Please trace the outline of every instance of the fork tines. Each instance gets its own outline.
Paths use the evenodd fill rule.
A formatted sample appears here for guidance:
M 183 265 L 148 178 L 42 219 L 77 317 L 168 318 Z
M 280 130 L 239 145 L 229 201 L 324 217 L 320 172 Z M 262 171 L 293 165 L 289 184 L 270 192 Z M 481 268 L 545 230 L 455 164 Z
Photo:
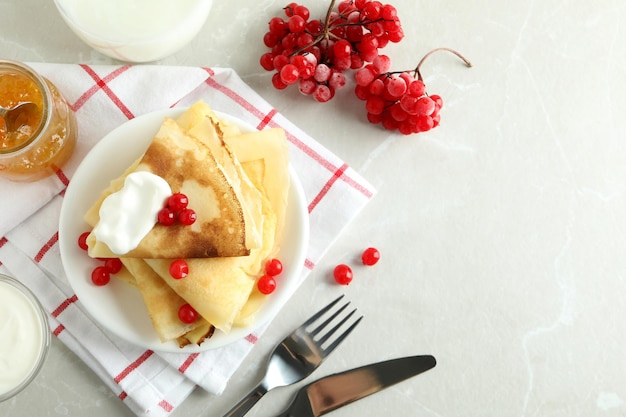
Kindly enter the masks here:
M 314 338 L 335 320 L 339 317 L 339 316 L 349 305 L 351 301 L 347 301 L 326 319 L 316 327 L 310 333 Z M 322 345 L 328 341 L 339 329 L 347 323 L 349 319 L 353 316 L 357 309 L 355 308 L 347 314 L 331 329 L 327 331 L 318 339 L 318 343 Z M 316 313 L 304 323 L 304 327 L 310 326 L 320 319 L 334 307 L 343 299 L 344 295 L 342 295 Z M 361 315 L 329 345 L 323 348 L 326 350 L 331 350 L 338 346 L 354 329 L 359 323 L 364 316 Z

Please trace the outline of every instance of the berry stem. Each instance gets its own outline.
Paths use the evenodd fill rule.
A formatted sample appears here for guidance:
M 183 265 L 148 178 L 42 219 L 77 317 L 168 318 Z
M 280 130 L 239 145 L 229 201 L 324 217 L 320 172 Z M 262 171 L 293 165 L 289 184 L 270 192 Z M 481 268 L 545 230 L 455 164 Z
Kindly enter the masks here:
M 423 56 L 415 68 L 414 73 L 417 77 L 418 80 L 423 81 L 422 75 L 421 74 L 420 69 L 422 65 L 428 57 L 437 52 L 444 51 L 451 53 L 455 55 L 459 58 L 465 63 L 467 67 L 472 67 L 472 63 L 470 61 L 457 51 L 453 49 L 444 47 L 440 47 L 432 50 Z
M 294 51 L 289 55 L 290 57 L 301 54 L 302 52 L 315 45 L 316 45 L 324 39 L 328 39 L 331 37 L 338 38 L 329 31 L 333 28 L 329 28 L 333 8 L 336 0 L 332 0 L 327 10 L 326 16 L 324 22 L 324 27 L 322 32 L 310 43 L 299 48 Z
M 327 10 L 327 14 L 326 14 L 324 26 L 325 28 L 324 32 L 327 32 L 329 27 L 330 21 L 332 15 L 332 11 L 334 7 L 336 0 L 331 0 L 331 2 Z

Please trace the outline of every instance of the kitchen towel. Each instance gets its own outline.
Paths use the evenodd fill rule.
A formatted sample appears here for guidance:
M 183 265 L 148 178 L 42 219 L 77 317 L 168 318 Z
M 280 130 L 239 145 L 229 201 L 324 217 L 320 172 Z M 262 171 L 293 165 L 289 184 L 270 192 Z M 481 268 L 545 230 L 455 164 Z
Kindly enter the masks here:
M 230 345 L 201 353 L 161 353 L 135 346 L 108 332 L 85 312 L 65 277 L 58 246 L 58 220 L 65 190 L 82 159 L 103 136 L 125 122 L 143 114 L 172 107 L 186 107 L 201 99 L 217 110 L 238 118 L 259 129 L 281 126 L 287 134 L 291 162 L 302 184 L 307 200 L 311 233 L 307 255 L 300 280 L 304 280 L 341 232 L 375 194 L 374 188 L 342 160 L 294 125 L 242 81 L 235 71 L 225 68 L 179 67 L 148 65 L 89 65 L 30 63 L 33 68 L 56 85 L 76 112 L 79 131 L 78 145 L 71 161 L 55 175 L 35 183 L 14 183 L 0 178 L 0 271 L 19 279 L 37 295 L 49 315 L 49 322 L 53 334 L 81 358 L 136 415 L 167 416 L 198 386 L 217 396 L 224 390 L 229 379 L 261 336 L 265 327 Z

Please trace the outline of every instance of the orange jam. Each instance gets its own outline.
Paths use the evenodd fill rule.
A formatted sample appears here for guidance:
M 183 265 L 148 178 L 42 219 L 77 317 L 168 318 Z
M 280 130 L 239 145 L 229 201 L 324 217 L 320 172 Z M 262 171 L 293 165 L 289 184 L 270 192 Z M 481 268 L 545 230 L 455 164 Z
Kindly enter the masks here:
M 37 107 L 29 107 L 20 113 L 10 131 L 5 120 L 0 116 L 0 175 L 14 181 L 34 181 L 45 177 L 54 173 L 65 164 L 72 154 L 76 143 L 76 122 L 74 113 L 59 91 L 51 82 L 35 73 L 32 69 L 23 64 L 11 61 L 0 60 L 0 107 L 12 108 L 23 102 L 33 102 Z

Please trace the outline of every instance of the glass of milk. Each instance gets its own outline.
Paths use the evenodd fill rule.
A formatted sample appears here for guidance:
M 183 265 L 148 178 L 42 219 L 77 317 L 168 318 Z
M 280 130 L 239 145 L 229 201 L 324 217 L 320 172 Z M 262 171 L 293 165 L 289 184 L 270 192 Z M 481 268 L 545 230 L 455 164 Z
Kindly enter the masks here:
M 60 14 L 72 31 L 86 43 L 96 50 L 108 56 L 124 61 L 138 63 L 158 60 L 172 54 L 182 48 L 194 38 L 203 26 L 211 9 L 213 0 L 54 0 Z
M 46 315 L 36 297 L 25 286 L 15 279 L 0 273 L 0 402 L 9 399 L 24 389 L 33 380 L 40 370 L 46 358 L 50 343 L 51 337 Z

